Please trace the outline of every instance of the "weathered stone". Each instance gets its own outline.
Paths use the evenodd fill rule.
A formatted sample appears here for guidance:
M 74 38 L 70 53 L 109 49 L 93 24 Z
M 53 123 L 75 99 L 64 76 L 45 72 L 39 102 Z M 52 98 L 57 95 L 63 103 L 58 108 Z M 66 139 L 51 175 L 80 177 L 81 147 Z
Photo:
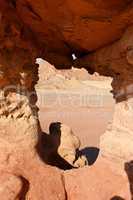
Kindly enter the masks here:
M 70 127 L 64 124 L 59 122 L 55 122 L 55 123 L 50 124 L 49 131 L 51 133 L 47 134 L 43 133 L 42 136 L 43 146 L 42 146 L 44 154 L 44 158 L 46 162 L 52 164 L 50 165 L 54 165 L 58 166 L 63 169 L 67 169 L 75 167 L 78 168 L 78 167 L 82 167 L 88 164 L 87 159 L 85 156 L 81 156 L 79 155 L 80 141 L 78 137 L 74 134 Z M 65 165 L 66 163 L 66 167 Z M 68 168 L 67 166 L 68 164 Z
M 109 199 L 111 200 L 116 199 L 120 200 L 121 199 L 129 200 L 132 198 L 131 197 L 128 180 L 127 176 L 123 176 L 119 175 L 113 170 L 111 168 L 110 164 L 114 165 L 101 159 L 96 164 L 91 167 L 87 167 L 81 168 L 77 170 L 71 170 L 64 173 L 65 181 L 65 185 L 67 193 L 67 199 L 70 200 L 78 200 L 91 199 L 98 200 L 100 199 L 105 200 Z M 115 198 L 115 197 L 119 197 L 120 198 Z
M 2 179 L 5 183 L 5 188 L 0 181 L 1 188 L 0 192 L 7 192 L 7 197 L 13 193 L 12 199 L 19 198 L 18 195 L 23 193 L 24 198 L 35 200 L 45 199 L 54 200 L 65 200 L 66 196 L 64 186 L 63 177 L 57 169 L 47 167 L 42 161 L 40 157 L 40 153 L 37 148 L 40 141 L 40 129 L 37 116 L 35 85 L 38 79 L 37 67 L 34 63 L 36 57 L 44 57 L 60 68 L 68 67 L 73 64 L 72 54 L 74 53 L 77 58 L 89 53 L 90 55 L 81 59 L 77 59 L 76 63 L 83 67 L 84 66 L 92 72 L 96 71 L 104 75 L 110 75 L 114 77 L 112 83 L 114 96 L 116 100 L 116 107 L 112 126 L 101 139 L 101 154 L 109 159 L 122 160 L 122 164 L 132 159 L 133 133 L 132 117 L 133 109 L 132 105 L 133 93 L 133 64 L 132 60 L 133 32 L 133 27 L 128 27 L 132 24 L 133 10 L 133 3 L 131 0 L 93 1 L 87 1 L 79 0 L 76 2 L 67 0 L 63 1 L 29 0 L 10 1 L 0 0 L 0 7 L 0 93 L 1 97 L 0 102 L 0 174 L 4 173 Z M 107 170 L 107 166 L 101 165 L 100 169 L 95 167 L 90 170 L 87 168 L 77 171 L 68 172 L 65 176 L 67 194 L 69 199 L 89 199 L 106 199 L 110 198 L 114 199 L 116 195 L 122 198 L 129 199 L 125 182 L 118 176 L 112 175 L 114 172 Z M 72 164 L 75 157 L 75 149 L 79 147 L 79 142 L 75 139 L 73 144 L 68 139 L 70 155 L 72 151 L 72 157 L 65 159 Z M 61 145 L 57 152 L 65 157 L 64 150 Z M 21 191 L 21 183 L 24 184 L 25 192 Z M 103 176 L 112 178 L 103 181 Z M 65 127 L 65 133 L 71 131 Z M 66 145 L 64 138 L 62 146 Z M 16 184 L 14 188 L 12 190 L 12 184 Z M 112 189 L 109 188 L 113 181 Z M 6 180 L 11 178 L 11 182 Z M 11 174 L 7 177 L 6 173 Z M 87 186 L 91 184 L 90 188 Z
M 113 157 L 114 160 L 121 161 L 123 165 L 124 162 L 132 160 L 133 158 L 132 148 L 133 144 L 133 122 L 132 124 L 133 114 L 133 75 L 132 58 L 130 50 L 133 45 L 133 25 L 126 30 L 126 31 L 121 39 L 113 44 L 106 47 L 100 49 L 91 55 L 89 55 L 82 59 L 77 60 L 77 64 L 82 63 L 86 68 L 89 62 L 90 67 L 102 74 L 107 75 L 111 74 L 113 76 L 113 80 L 112 84 L 114 97 L 116 101 L 115 110 L 112 125 L 107 131 L 101 138 L 100 142 L 101 154 L 109 159 Z
M 47 167 L 45 163 L 41 159 L 37 150 L 37 146 L 39 142 L 40 134 L 40 129 L 38 119 L 37 108 L 35 104 L 37 99 L 34 87 L 38 79 L 37 67 L 35 64 L 35 59 L 39 53 L 39 49 L 32 33 L 26 27 L 15 12 L 11 5 L 11 2 L 0 1 L 0 21 L 1 25 L 0 34 L 0 68 L 1 72 L 0 81 L 0 199 L 4 200 L 13 199 L 11 200 L 28 199 L 34 199 L 36 200 L 49 198 L 51 200 L 59 199 L 60 200 L 65 200 L 65 192 L 61 174 L 58 170 Z M 49 179 L 47 177 L 49 173 Z
M 23 193 L 22 195 L 23 187 L 23 183 L 20 177 L 15 176 L 15 175 L 3 173 L 4 174 L 0 174 L 0 199 L 3 200 L 16 200 L 14 199 L 18 200 L 25 194 Z
M 78 57 L 83 54 L 97 49 L 110 43 L 111 43 L 120 38 L 127 26 L 132 23 L 133 9 L 132 1 L 130 0 L 105 1 L 103 0 L 88 1 L 78 0 L 75 2 L 68 0 L 59 0 L 55 1 L 39 0 L 38 1 L 32 0 L 18 0 L 13 6 L 15 11 L 18 11 L 19 15 L 23 21 L 28 25 L 35 34 L 42 47 L 45 48 L 44 53 L 44 58 L 53 63 L 57 64 L 57 67 L 62 66 L 66 66 L 71 65 L 72 61 L 72 54 L 75 53 Z

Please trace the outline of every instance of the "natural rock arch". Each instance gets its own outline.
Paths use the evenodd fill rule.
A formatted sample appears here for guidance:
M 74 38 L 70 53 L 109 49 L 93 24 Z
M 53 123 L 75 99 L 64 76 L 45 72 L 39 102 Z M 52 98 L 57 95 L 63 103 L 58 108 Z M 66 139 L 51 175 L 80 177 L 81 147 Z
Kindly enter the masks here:
M 48 185 L 52 184 L 46 174 L 43 174 L 44 166 L 36 151 L 36 146 L 38 142 L 40 129 L 37 117 L 36 98 L 34 87 L 37 80 L 37 66 L 34 65 L 36 57 L 41 57 L 46 56 L 46 58 L 60 67 L 71 65 L 72 61 L 71 56 L 73 52 L 78 57 L 89 53 L 89 56 L 76 60 L 76 65 L 84 66 L 105 75 L 111 75 L 114 77 L 113 84 L 113 92 L 116 99 L 116 107 L 112 127 L 101 139 L 101 155 L 112 158 L 121 163 L 131 160 L 133 156 L 132 148 L 133 144 L 132 134 L 133 130 L 132 118 L 133 108 L 132 102 L 133 100 L 133 64 L 132 60 L 133 38 L 133 27 L 131 26 L 131 20 L 133 16 L 133 6 L 132 1 L 125 0 L 114 1 L 107 3 L 101 0 L 97 3 L 78 0 L 79 7 L 67 0 L 63 5 L 61 1 L 49 1 L 44 5 L 42 0 L 36 1 L 20 1 L 0 0 L 0 20 L 1 24 L 0 35 L 0 92 L 1 96 L 0 103 L 0 171 L 4 171 L 8 173 L 14 173 L 19 176 L 23 176 L 30 181 L 31 186 L 27 197 L 34 199 L 41 199 L 43 193 L 44 200 L 51 192 Z M 65 199 L 65 192 L 60 173 L 56 170 L 44 168 L 53 178 L 52 186 L 56 192 L 56 196 L 51 196 L 51 199 Z M 43 183 L 46 182 L 41 180 L 42 186 L 38 186 L 39 190 L 35 193 L 36 180 L 40 181 L 40 176 L 42 180 L 47 179 L 48 184 Z M 57 13 L 53 12 L 55 4 L 59 6 Z M 81 8 L 81 13 L 79 13 L 79 8 Z M 45 194 L 44 187 L 47 192 Z M 34 94 L 31 99 L 31 94 Z M 88 17 L 88 10 L 90 14 Z M 125 29 L 128 30 L 124 33 Z

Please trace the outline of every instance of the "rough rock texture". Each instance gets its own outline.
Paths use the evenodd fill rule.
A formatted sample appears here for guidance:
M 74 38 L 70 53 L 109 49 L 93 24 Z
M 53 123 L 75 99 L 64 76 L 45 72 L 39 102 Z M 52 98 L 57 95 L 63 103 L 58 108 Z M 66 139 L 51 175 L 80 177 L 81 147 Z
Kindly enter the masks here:
M 82 81 L 89 80 L 108 80 L 111 78 L 104 76 L 100 75 L 96 72 L 92 74 L 88 73 L 87 69 L 83 68 L 76 68 L 72 66 L 71 69 L 56 69 L 54 65 L 51 64 L 45 60 L 41 58 L 37 58 L 36 61 L 37 64 L 39 64 L 38 73 L 39 79 L 37 84 L 45 84 L 45 81 L 51 79 L 55 76 L 61 76 L 65 78 L 63 79 L 69 80 L 73 78 L 76 78 L 74 79 Z
M 71 80 L 70 79 L 74 78 L 78 80 L 85 80 L 93 78 L 91 77 L 93 76 L 89 74 L 86 69 L 83 68 L 81 69 L 76 68 L 72 67 L 71 69 L 61 70 L 56 69 L 54 65 L 52 65 L 48 62 L 45 60 L 41 58 L 37 58 L 36 61 L 37 64 L 39 64 L 38 75 L 39 75 L 39 79 L 38 84 L 42 84 L 43 82 L 45 85 L 45 81 L 51 79 L 55 76 L 59 76 L 65 79 Z
M 38 145 L 40 137 L 40 130 L 37 113 L 36 102 L 36 95 L 34 87 L 38 79 L 37 68 L 34 64 L 36 57 L 44 57 L 54 63 L 59 67 L 68 67 L 73 63 L 72 54 L 74 53 L 78 58 L 86 54 L 91 54 L 84 59 L 78 60 L 80 67 L 87 63 L 88 70 L 95 71 L 105 75 L 112 75 L 114 79 L 112 84 L 114 96 L 116 100 L 116 109 L 112 126 L 101 139 L 101 154 L 116 161 L 122 160 L 123 165 L 125 161 L 132 160 L 133 156 L 132 145 L 133 147 L 133 131 L 132 118 L 133 108 L 132 104 L 133 96 L 133 61 L 132 57 L 133 53 L 133 27 L 128 25 L 131 25 L 133 16 L 133 4 L 132 0 L 115 0 L 107 1 L 99 0 L 87 1 L 79 0 L 75 1 L 65 0 L 50 1 L 42 0 L 0 0 L 0 97 L 0 169 L 1 179 L 0 184 L 1 200 L 5 198 L 1 191 L 7 191 L 7 198 L 26 199 L 38 200 L 42 199 L 57 200 L 66 200 L 66 195 L 62 176 L 57 169 L 49 168 L 44 164 L 39 156 L 39 149 Z M 125 194 L 125 185 L 119 177 L 114 181 L 115 177 L 110 181 L 106 180 L 101 189 L 102 176 L 108 173 L 107 167 L 101 166 L 103 170 L 99 172 L 97 167 L 88 172 L 84 169 L 81 171 L 74 171 L 75 175 L 75 183 L 77 182 L 80 187 L 80 197 L 84 196 L 88 198 L 88 190 L 86 177 L 86 173 L 90 179 L 91 186 L 89 190 L 93 190 L 93 185 L 97 185 L 97 180 L 99 187 L 94 191 L 90 191 L 93 199 L 99 199 L 96 195 L 104 195 L 100 198 L 104 199 L 105 191 L 109 192 L 109 199 L 116 195 L 109 188 L 113 180 L 114 188 L 122 188 L 119 194 L 121 197 L 129 199 Z M 71 175 L 68 174 L 66 180 L 69 199 L 78 199 L 75 189 L 78 185 L 71 185 Z M 98 174 L 93 183 L 93 176 L 96 172 Z M 17 188 L 12 190 L 12 184 Z M 4 189 L 3 181 L 7 185 Z M 82 185 L 84 189 L 81 191 Z M 73 194 L 70 193 L 73 189 Z M 21 197 L 18 195 L 25 195 Z M 132 179 L 129 179 L 132 183 Z
M 86 199 L 103 200 L 128 200 L 132 199 L 132 193 L 130 193 L 130 192 L 129 184 L 127 176 L 123 173 L 123 177 L 119 175 L 111 169 L 110 164 L 112 164 L 108 162 L 103 159 L 103 160 L 98 161 L 96 164 L 89 168 L 90 167 L 86 167 L 76 170 L 71 170 L 67 172 L 66 171 L 64 175 L 65 177 L 65 183 L 67 194 L 67 199 L 70 200 L 82 200 Z M 131 169 L 130 172 L 131 173 Z
M 68 89 L 69 91 L 73 89 L 77 89 L 81 88 L 82 89 L 90 85 L 88 84 L 95 83 L 92 81 L 101 81 L 106 81 L 108 82 L 105 86 L 108 84 L 109 86 L 113 78 L 99 75 L 96 71 L 94 74 L 89 74 L 87 70 L 84 68 L 77 68 L 73 67 L 70 69 L 56 69 L 54 65 L 52 65 L 48 62 L 47 61 L 42 59 L 43 58 L 38 58 L 37 57 L 36 62 L 38 65 L 39 63 L 38 72 L 39 79 L 36 86 L 36 90 L 38 91 L 38 89 L 44 89 L 42 90 L 48 89 L 48 91 L 52 89 L 59 90 L 64 90 Z M 91 82 L 86 82 L 89 81 Z
M 0 200 L 30 199 L 34 200 L 45 199 L 55 200 L 56 199 L 65 200 L 65 193 L 61 173 L 56 169 L 50 168 L 45 165 L 37 153 L 37 146 L 39 142 L 39 137 L 40 129 L 38 121 L 36 104 L 36 94 L 34 90 L 34 86 L 38 79 L 37 68 L 34 63 L 39 51 L 38 47 L 33 38 L 34 38 L 29 29 L 26 28 L 12 8 L 9 3 L 6 6 L 7 1 L 0 1 Z M 47 176 L 49 173 L 49 179 Z
M 64 124 L 60 123 L 56 122 L 58 123 L 52 123 L 50 126 L 50 130 L 51 142 L 52 140 L 54 147 L 55 145 L 54 149 L 57 149 L 57 153 L 65 160 L 71 165 L 75 167 L 82 167 L 86 165 L 87 163 L 87 159 L 82 157 L 79 157 L 78 152 L 80 147 L 80 143 L 81 143 L 79 139 L 73 132 L 70 127 Z
M 44 49 L 44 56 L 50 61 L 63 66 L 63 65 L 68 66 L 68 64 L 72 62 L 72 53 L 74 53 L 78 56 L 91 51 L 95 50 L 120 38 L 120 37 L 127 26 L 132 23 L 133 7 L 132 0 L 110 0 L 112 1 L 96 0 L 90 1 L 78 0 L 73 2 L 69 0 L 56 0 L 58 1 L 50 0 L 37 0 L 39 1 L 31 0 L 21 0 L 17 1 L 11 1 L 12 5 L 26 25 L 34 32 L 38 39 Z
M 14 200 L 14 199 L 18 200 L 23 197 L 22 196 L 23 194 L 24 197 L 24 195 L 23 193 L 22 195 L 23 185 L 23 180 L 22 182 L 21 177 L 18 177 L 14 175 L 10 174 L 9 174 L 4 173 L 0 175 L 0 198 L 3 200 L 8 200 L 6 199 Z
M 112 84 L 114 97 L 116 100 L 115 111 L 113 120 L 112 125 L 107 132 L 101 138 L 101 153 L 106 157 L 120 160 L 125 161 L 129 161 L 133 159 L 133 153 L 132 149 L 133 143 L 133 127 L 132 123 L 133 115 L 133 72 L 132 59 L 133 37 L 133 26 L 130 26 L 126 31 L 123 36 L 119 41 L 112 44 L 99 50 L 95 53 L 80 60 L 76 62 L 78 64 L 82 63 L 86 68 L 88 64 L 93 68 L 100 73 L 107 75 L 111 73 L 114 78 Z
M 109 159 L 113 159 L 116 163 L 116 161 L 121 163 L 122 161 L 122 165 L 125 161 L 131 161 L 133 158 L 133 153 L 132 149 L 133 145 L 133 127 L 132 123 L 133 115 L 133 99 L 129 99 L 125 102 L 122 102 L 117 104 L 115 107 L 115 111 L 113 120 L 112 127 L 106 131 L 106 132 L 101 138 L 100 143 L 101 151 L 102 155 L 108 158 Z
M 83 167 L 88 164 L 88 162 L 86 156 L 82 155 L 79 154 L 81 154 L 79 149 L 81 143 L 79 139 L 73 132 L 70 127 L 62 123 L 58 122 L 54 122 L 50 124 L 49 129 L 49 133 L 45 133 L 43 132 L 41 136 L 42 146 L 42 154 L 41 154 L 43 159 L 47 164 L 58 167 L 59 168 L 65 170 L 74 168 Z

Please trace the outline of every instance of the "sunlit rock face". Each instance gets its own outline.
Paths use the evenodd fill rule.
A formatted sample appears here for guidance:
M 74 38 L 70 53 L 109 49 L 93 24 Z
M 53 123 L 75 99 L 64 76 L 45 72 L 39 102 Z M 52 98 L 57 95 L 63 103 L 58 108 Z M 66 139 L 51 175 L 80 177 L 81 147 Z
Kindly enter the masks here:
M 1 194 L 7 192 L 9 196 L 14 193 L 13 199 L 28 199 L 37 200 L 50 198 L 48 200 L 65 200 L 67 195 L 64 186 L 63 176 L 58 169 L 48 167 L 41 159 L 39 155 L 38 145 L 40 137 L 40 131 L 36 103 L 37 98 L 34 87 L 38 79 L 37 67 L 35 64 L 35 58 L 42 57 L 61 68 L 67 68 L 73 64 L 86 67 L 89 70 L 98 72 L 105 75 L 110 75 L 114 78 L 112 84 L 114 97 L 116 100 L 116 108 L 112 125 L 101 138 L 101 155 L 116 162 L 122 161 L 122 163 L 133 159 L 133 127 L 132 118 L 133 108 L 132 104 L 133 96 L 133 57 L 133 29 L 131 25 L 133 16 L 133 2 L 130 0 L 113 0 L 109 1 L 97 0 L 90 1 L 80 0 L 73 1 L 67 0 L 48 1 L 44 0 L 0 0 L 0 173 L 3 181 L 0 181 Z M 77 57 L 75 62 L 72 57 L 72 53 Z M 15 191 L 11 188 L 15 184 Z
M 115 159 L 123 162 L 132 160 L 133 156 L 132 150 L 133 142 L 133 126 L 132 122 L 133 116 L 133 68 L 132 59 L 133 37 L 133 26 L 129 26 L 123 35 L 120 40 L 117 41 L 112 44 L 98 50 L 94 53 L 78 60 L 76 65 L 80 65 L 82 63 L 83 66 L 92 68 L 102 74 L 107 75 L 112 74 L 113 78 L 112 85 L 114 97 L 116 102 L 114 116 L 111 128 L 110 126 L 107 131 L 101 138 L 101 154 L 106 157 Z
M 37 98 L 34 87 L 38 79 L 37 67 L 35 64 L 35 59 L 40 51 L 34 37 L 29 28 L 26 27 L 15 12 L 11 5 L 11 1 L 0 1 L 0 181 L 0 197 L 2 200 L 7 199 L 17 200 L 22 199 L 47 199 L 47 197 L 52 200 L 58 199 L 65 200 L 65 195 L 64 186 L 63 186 L 60 172 L 56 169 L 48 168 L 41 160 L 37 151 L 37 147 L 39 142 L 40 132 L 36 103 Z M 43 180 L 41 186 L 39 183 L 41 176 Z M 50 174 L 50 179 L 46 179 L 47 174 Z M 51 187 L 53 187 L 53 192 L 51 192 Z M 51 176 L 53 181 L 53 184 L 51 181 Z
M 36 95 L 34 91 L 34 86 L 37 80 L 37 71 L 34 64 L 34 60 L 37 54 L 37 49 L 34 44 L 32 38 L 29 40 L 26 39 L 27 35 L 25 28 L 23 24 L 19 19 L 10 5 L 3 4 L 1 7 L 1 13 L 0 22 L 1 26 L 0 33 L 0 132 L 1 156 L 4 150 L 5 150 L 4 161 L 11 154 L 23 154 L 22 149 L 34 148 L 37 143 L 37 139 L 38 127 L 36 107 L 35 108 Z M 2 157 L 0 159 L 3 159 L 3 155 Z

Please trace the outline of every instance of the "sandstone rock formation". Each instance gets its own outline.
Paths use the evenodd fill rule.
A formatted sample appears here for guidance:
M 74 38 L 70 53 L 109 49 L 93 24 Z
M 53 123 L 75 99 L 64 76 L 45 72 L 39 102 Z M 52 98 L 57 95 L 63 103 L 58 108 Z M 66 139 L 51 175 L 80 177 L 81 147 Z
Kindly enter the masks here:
M 15 175 L 3 173 L 3 174 L 0 175 L 0 196 L 2 200 L 6 200 L 9 199 L 13 200 L 15 199 L 20 200 L 18 199 L 23 197 L 21 196 L 23 195 L 24 198 L 24 191 L 23 194 L 22 193 L 23 183 L 23 182 L 20 177 L 16 177 Z
M 71 128 L 64 124 L 60 123 L 52 123 L 50 126 L 50 135 L 53 142 L 53 144 L 57 146 L 57 153 L 65 160 L 71 165 L 75 167 L 82 167 L 86 165 L 87 165 L 87 159 L 84 157 L 78 157 L 78 153 L 80 146 L 80 141 L 78 137 L 72 132 Z
M 0 22 L 1 26 L 0 31 L 0 200 L 19 199 L 31 199 L 35 200 L 40 199 L 56 199 L 65 200 L 65 190 L 62 181 L 62 177 L 59 171 L 55 169 L 46 167 L 45 165 L 39 156 L 36 149 L 39 141 L 39 137 L 40 129 L 38 121 L 36 102 L 36 94 L 34 88 L 34 86 L 38 79 L 37 68 L 34 63 L 38 53 L 39 53 L 39 49 L 29 29 L 27 29 L 11 6 L 9 1 L 0 1 Z M 46 182 L 46 179 L 47 174 L 51 174 L 50 175 Z M 51 184 L 53 184 L 53 192 L 51 192 Z M 39 184 L 40 180 L 43 184 Z M 53 178 L 51 183 L 51 177 Z
M 87 167 L 81 168 L 77 170 L 69 171 L 65 172 L 64 177 L 65 175 L 65 183 L 67 194 L 67 199 L 70 200 L 82 200 L 87 199 L 104 200 L 108 200 L 106 199 L 113 200 L 130 200 L 132 197 L 129 186 L 128 179 L 126 176 L 121 176 L 119 175 L 111 169 L 110 164 L 112 163 L 107 162 L 104 159 L 99 162 L 99 161 L 94 165 L 90 168 Z
M 112 84 L 114 97 L 116 100 L 115 110 L 114 117 L 111 130 L 107 130 L 107 132 L 101 138 L 101 152 L 104 156 L 118 160 L 123 162 L 132 160 L 133 156 L 132 146 L 133 146 L 132 134 L 133 130 L 132 122 L 133 116 L 133 74 L 132 61 L 132 57 L 133 35 L 132 37 L 133 30 L 133 26 L 130 26 L 126 31 L 121 39 L 113 44 L 103 48 L 97 51 L 93 54 L 82 59 L 77 61 L 77 66 L 81 64 L 87 67 L 88 63 L 90 67 L 94 68 L 97 71 L 105 75 L 112 74 L 113 78 Z
M 58 122 L 54 122 L 50 124 L 49 129 L 49 134 L 43 133 L 42 135 L 43 151 L 43 155 L 42 155 L 45 162 L 51 165 L 56 166 L 62 169 L 70 169 L 74 168 L 83 167 L 88 164 L 87 158 L 86 157 L 82 155 L 80 157 L 80 152 L 79 147 L 80 149 L 80 143 L 81 143 L 79 139 L 73 132 L 70 127 L 62 123 Z
M 99 195 L 109 191 L 108 197 L 113 199 L 113 196 L 118 196 L 112 191 L 110 192 L 109 188 L 112 182 L 107 179 L 105 183 L 109 183 L 109 187 L 101 189 L 101 182 L 103 175 L 98 173 L 99 179 L 95 179 L 92 183 L 93 174 L 97 172 L 97 168 L 88 173 L 84 168 L 82 171 L 74 171 L 76 185 L 71 185 L 71 175 L 66 177 L 66 189 L 68 192 L 68 198 L 64 186 L 64 181 L 61 173 L 58 169 L 46 166 L 41 159 L 38 154 L 37 148 L 40 141 L 40 129 L 38 119 L 36 103 L 36 95 L 34 87 L 38 79 L 37 67 L 35 64 L 35 58 L 40 57 L 50 60 L 52 64 L 55 63 L 57 67 L 61 68 L 70 67 L 73 63 L 72 55 L 74 52 L 77 58 L 76 64 L 81 67 L 85 66 L 91 72 L 98 71 L 100 74 L 113 76 L 113 93 L 116 100 L 116 107 L 112 126 L 101 139 L 101 155 L 116 162 L 121 161 L 122 165 L 133 158 L 133 129 L 132 118 L 133 108 L 132 104 L 133 96 L 133 61 L 132 57 L 133 53 L 133 27 L 131 26 L 133 14 L 133 4 L 132 0 L 117 0 L 105 1 L 101 0 L 87 1 L 79 0 L 75 1 L 65 0 L 50 1 L 44 0 L 0 0 L 0 177 L 0 191 L 1 199 L 4 200 L 6 195 L 6 199 L 28 199 L 37 200 L 44 199 L 55 200 L 78 199 L 77 194 L 81 195 L 87 199 L 89 194 L 94 199 L 99 199 L 93 191 L 88 190 L 88 182 L 94 185 L 99 184 L 98 191 Z M 125 191 L 125 185 L 117 176 L 118 186 L 123 190 L 117 195 L 129 199 Z M 76 193 L 73 188 L 77 187 L 78 184 L 80 192 Z M 106 175 L 108 172 L 104 166 L 101 166 Z M 85 180 L 87 172 L 90 181 Z M 100 199 L 107 199 L 104 195 Z M 79 58 L 88 54 L 88 57 Z M 81 172 L 85 175 L 81 177 Z M 114 187 L 117 186 L 115 180 Z M 81 189 L 83 185 L 84 190 Z
M 94 74 L 89 74 L 87 70 L 84 68 L 79 68 L 71 67 L 71 69 L 56 69 L 54 65 L 52 65 L 48 62 L 45 60 L 41 58 L 37 58 L 36 61 L 37 64 L 39 64 L 38 71 L 39 80 L 36 86 L 36 90 L 52 90 L 50 89 L 57 90 L 71 90 L 75 89 L 84 88 L 92 82 L 86 82 L 89 81 L 93 80 L 96 81 L 104 81 L 108 81 L 109 85 L 113 78 L 99 75 L 96 71 Z
M 11 1 L 12 6 L 16 12 L 18 12 L 21 19 L 34 33 L 41 46 L 44 50 L 44 55 L 47 59 L 53 63 L 55 63 L 59 66 L 66 66 L 71 65 L 72 61 L 72 54 L 75 53 L 77 57 L 78 57 L 92 51 L 111 43 L 120 38 L 127 26 L 132 23 L 133 7 L 132 0 L 114 0 L 108 1 L 100 0 L 88 1 L 78 0 L 75 2 L 68 0 L 59 0 L 55 1 L 51 0 L 37 0 L 39 1 L 31 0 L 20 0 L 18 1 Z

